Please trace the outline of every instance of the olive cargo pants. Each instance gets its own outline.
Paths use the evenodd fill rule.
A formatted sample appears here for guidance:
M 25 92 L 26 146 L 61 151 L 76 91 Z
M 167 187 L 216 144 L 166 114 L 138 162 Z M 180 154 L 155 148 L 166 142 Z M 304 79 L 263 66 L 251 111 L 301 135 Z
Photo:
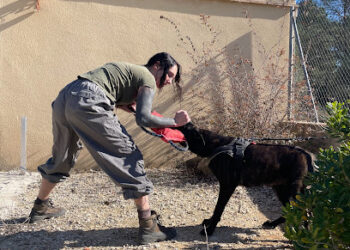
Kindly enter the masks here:
M 77 79 L 63 88 L 52 105 L 53 145 L 52 152 L 52 157 L 44 164 L 39 166 L 38 169 L 43 177 L 49 181 L 55 183 L 62 181 L 69 176 L 69 172 L 74 165 L 79 153 L 82 148 L 82 141 L 99 166 L 106 172 L 117 185 L 121 186 L 123 193 L 125 199 L 133 199 L 150 194 L 153 190 L 153 183 L 147 178 L 144 168 L 143 156 L 125 129 L 120 123 L 114 111 L 114 103 L 109 100 L 106 96 L 103 89 L 96 84 L 84 79 Z

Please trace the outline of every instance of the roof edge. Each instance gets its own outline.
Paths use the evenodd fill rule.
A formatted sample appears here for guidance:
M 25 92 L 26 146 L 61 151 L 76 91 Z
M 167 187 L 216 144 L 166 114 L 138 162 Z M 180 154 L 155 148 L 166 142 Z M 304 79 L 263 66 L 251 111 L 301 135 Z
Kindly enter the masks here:
M 225 0 L 230 2 L 245 3 L 255 4 L 264 5 L 268 5 L 284 7 L 295 7 L 299 6 L 297 5 L 295 0 Z

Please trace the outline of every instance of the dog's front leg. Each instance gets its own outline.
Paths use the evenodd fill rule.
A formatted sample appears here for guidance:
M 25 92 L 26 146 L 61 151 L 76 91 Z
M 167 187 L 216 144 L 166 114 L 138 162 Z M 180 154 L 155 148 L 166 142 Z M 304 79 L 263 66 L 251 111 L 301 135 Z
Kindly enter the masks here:
M 227 187 L 227 186 L 224 187 L 220 185 L 220 188 L 218 200 L 213 214 L 211 218 L 209 219 L 205 219 L 202 223 L 202 225 L 206 227 L 201 232 L 202 236 L 203 234 L 204 236 L 206 232 L 208 235 L 212 235 L 217 225 L 221 218 L 221 216 L 227 203 L 228 202 L 236 187 L 236 186 Z

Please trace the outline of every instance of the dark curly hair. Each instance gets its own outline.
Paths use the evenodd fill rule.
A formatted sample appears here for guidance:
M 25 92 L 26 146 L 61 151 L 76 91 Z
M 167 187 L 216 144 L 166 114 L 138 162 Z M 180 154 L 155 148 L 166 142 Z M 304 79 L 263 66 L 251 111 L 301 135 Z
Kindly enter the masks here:
M 158 62 L 160 63 L 160 68 L 161 66 L 164 71 L 164 72 L 160 80 L 160 88 L 164 87 L 164 82 L 167 74 L 169 70 L 172 66 L 177 65 L 178 70 L 174 80 L 175 84 L 176 90 L 180 97 L 181 97 L 182 89 L 180 85 L 181 77 L 181 73 L 182 71 L 181 66 L 169 53 L 163 52 L 161 52 L 156 54 L 150 58 L 145 66 L 147 67 L 151 67 L 152 66 Z

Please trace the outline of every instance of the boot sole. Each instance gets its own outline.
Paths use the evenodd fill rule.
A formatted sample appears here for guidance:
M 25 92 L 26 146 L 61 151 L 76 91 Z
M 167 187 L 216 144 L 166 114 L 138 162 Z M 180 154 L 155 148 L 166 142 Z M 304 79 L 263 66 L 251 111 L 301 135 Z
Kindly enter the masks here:
M 170 240 L 176 237 L 176 232 L 172 232 L 171 235 L 167 235 L 163 233 L 161 233 L 154 235 L 144 235 L 139 238 L 139 244 L 143 245 L 146 244 L 157 242 Z
M 30 216 L 30 218 L 29 223 L 33 223 L 39 221 L 52 218 L 56 218 L 61 216 L 64 215 L 65 211 L 61 211 L 63 212 L 57 214 L 41 215 L 36 215 Z

